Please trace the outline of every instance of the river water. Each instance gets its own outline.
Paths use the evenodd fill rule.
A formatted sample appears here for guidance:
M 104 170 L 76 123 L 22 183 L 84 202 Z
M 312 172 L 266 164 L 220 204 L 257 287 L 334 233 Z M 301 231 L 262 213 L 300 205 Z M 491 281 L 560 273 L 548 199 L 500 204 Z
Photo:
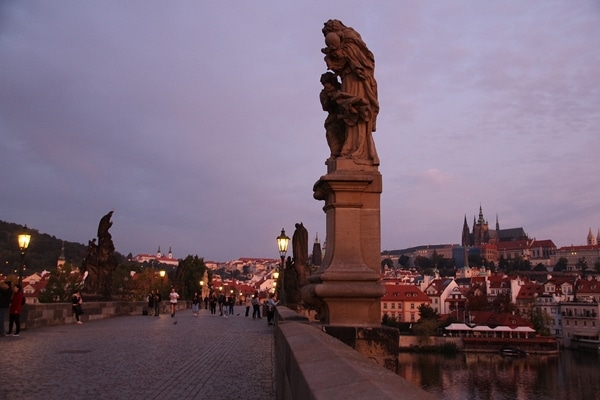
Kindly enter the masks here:
M 504 357 L 498 354 L 484 353 L 460 353 L 450 356 L 435 354 L 399 354 L 399 375 L 443 400 L 600 400 L 600 354 L 577 352 L 565 350 L 558 355 L 529 355 L 525 357 Z

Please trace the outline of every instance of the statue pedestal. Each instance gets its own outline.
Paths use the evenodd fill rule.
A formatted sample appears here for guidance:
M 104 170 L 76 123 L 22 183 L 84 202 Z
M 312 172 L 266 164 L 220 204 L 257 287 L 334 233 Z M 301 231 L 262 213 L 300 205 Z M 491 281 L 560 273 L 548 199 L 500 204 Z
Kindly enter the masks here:
M 340 326 L 381 326 L 380 299 L 385 293 L 385 288 L 379 284 L 380 273 L 380 197 L 382 190 L 382 178 L 376 166 L 357 165 L 351 159 L 338 159 L 328 161 L 328 174 L 323 176 L 314 184 L 314 199 L 325 201 L 327 244 L 325 258 L 320 268 L 308 279 L 310 283 L 302 288 L 303 300 L 317 308 L 317 318 L 326 324 Z

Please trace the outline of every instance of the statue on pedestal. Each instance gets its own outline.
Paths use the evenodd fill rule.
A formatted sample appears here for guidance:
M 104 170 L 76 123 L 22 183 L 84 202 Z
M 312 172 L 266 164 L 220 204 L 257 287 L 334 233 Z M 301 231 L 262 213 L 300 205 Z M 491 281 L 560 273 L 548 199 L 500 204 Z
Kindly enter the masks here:
M 376 81 L 374 77 L 374 57 L 358 33 L 352 27 L 346 27 L 340 20 L 329 20 L 324 25 L 322 31 L 325 37 L 326 47 L 321 50 L 325 55 L 325 61 L 330 72 L 321 75 L 321 82 L 323 86 L 320 96 L 323 109 L 329 113 L 325 123 L 327 140 L 331 151 L 331 160 L 340 157 L 352 159 L 356 164 L 373 165 L 380 165 L 372 135 L 376 128 L 376 120 L 379 110 Z
M 88 253 L 83 262 L 81 269 L 83 276 L 83 292 L 89 295 L 100 298 L 110 299 L 112 291 L 112 275 L 118 265 L 114 253 L 115 249 L 109 229 L 111 228 L 112 224 L 111 218 L 114 210 L 112 210 L 101 218 L 98 228 L 98 241 L 92 239 L 88 245 Z

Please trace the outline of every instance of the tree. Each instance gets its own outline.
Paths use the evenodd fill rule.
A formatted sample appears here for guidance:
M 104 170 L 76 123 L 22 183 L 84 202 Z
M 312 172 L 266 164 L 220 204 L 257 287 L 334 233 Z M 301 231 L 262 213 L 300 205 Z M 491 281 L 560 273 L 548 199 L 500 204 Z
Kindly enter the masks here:
M 486 295 L 482 293 L 478 294 L 470 294 L 467 298 L 467 309 L 471 311 L 485 311 L 490 309 L 490 304 L 488 300 Z
M 419 321 L 424 320 L 433 320 L 438 321 L 440 317 L 439 316 L 438 312 L 433 309 L 430 305 L 426 303 L 422 303 L 418 308 L 420 318 Z
M 546 271 L 546 267 L 541 263 L 539 263 L 534 267 L 534 271 L 537 271 L 542 272 Z
M 577 269 L 582 271 L 582 276 L 585 276 L 587 272 L 588 268 L 588 264 L 586 258 L 584 257 L 580 258 L 576 264 Z
M 392 259 L 388 258 L 386 258 L 381 261 L 381 271 L 382 273 L 385 272 L 385 268 L 387 267 L 389 269 L 394 269 L 394 265 Z
M 51 272 L 45 290 L 38 296 L 38 300 L 42 303 L 63 302 L 69 302 L 74 291 L 80 287 L 79 272 L 71 263 L 66 263 L 59 267 L 58 267 Z
M 415 259 L 415 266 L 421 271 L 427 268 L 431 268 L 433 267 L 433 263 L 432 262 L 429 258 L 422 256 L 417 256 Z
M 408 268 L 410 260 L 410 258 L 404 254 L 400 256 L 398 260 L 398 264 L 404 268 Z
M 554 267 L 554 271 L 560 272 L 562 271 L 566 271 L 567 269 L 568 264 L 568 260 L 564 257 L 559 258 L 559 259 Z
M 175 284 L 179 286 L 180 293 L 184 299 L 191 299 L 194 293 L 196 292 L 200 293 L 201 289 L 199 281 L 201 281 L 206 268 L 203 258 L 199 258 L 196 254 L 195 256 L 188 255 L 185 259 L 180 261 L 177 270 Z M 209 281 L 211 275 L 209 270 Z
M 517 310 L 516 305 L 512 303 L 511 295 L 508 293 L 500 293 L 492 302 L 491 306 L 493 310 L 497 313 L 510 313 Z
M 429 304 L 423 303 L 418 308 L 420 317 L 416 324 L 414 325 L 413 329 L 416 335 L 423 338 L 435 335 L 436 331 L 439 326 L 439 315 Z
M 550 336 L 551 332 L 547 325 L 549 326 L 550 318 L 546 312 L 541 310 L 539 307 L 533 307 L 530 313 L 530 320 L 533 326 L 537 333 L 543 336 Z

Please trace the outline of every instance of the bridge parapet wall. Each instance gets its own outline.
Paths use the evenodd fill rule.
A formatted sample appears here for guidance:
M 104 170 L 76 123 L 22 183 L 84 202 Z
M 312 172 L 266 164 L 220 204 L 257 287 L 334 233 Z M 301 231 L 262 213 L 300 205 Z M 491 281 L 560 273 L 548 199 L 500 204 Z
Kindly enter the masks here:
M 322 325 L 309 323 L 308 319 L 284 307 L 278 307 L 275 331 L 275 374 L 277 399 L 291 400 L 310 399 L 318 400 L 375 398 L 380 399 L 407 399 L 424 400 L 435 399 L 434 396 L 417 387 L 363 355 L 346 344 L 322 331 Z

